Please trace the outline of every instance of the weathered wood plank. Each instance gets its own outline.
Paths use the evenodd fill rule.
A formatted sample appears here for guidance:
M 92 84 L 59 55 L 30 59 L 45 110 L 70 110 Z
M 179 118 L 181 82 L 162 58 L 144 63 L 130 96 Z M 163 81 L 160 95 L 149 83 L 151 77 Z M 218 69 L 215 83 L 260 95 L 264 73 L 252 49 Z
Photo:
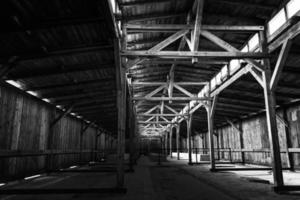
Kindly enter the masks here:
M 200 58 L 217 58 L 238 59 L 249 58 L 258 59 L 270 57 L 269 54 L 252 52 L 226 52 L 220 51 L 222 52 L 216 51 L 202 51 L 198 52 L 170 51 L 159 51 L 155 52 L 145 51 L 124 51 L 120 54 L 123 56 L 130 56 L 147 57 L 151 57 L 172 58 L 178 58 L 176 59 L 197 57 Z

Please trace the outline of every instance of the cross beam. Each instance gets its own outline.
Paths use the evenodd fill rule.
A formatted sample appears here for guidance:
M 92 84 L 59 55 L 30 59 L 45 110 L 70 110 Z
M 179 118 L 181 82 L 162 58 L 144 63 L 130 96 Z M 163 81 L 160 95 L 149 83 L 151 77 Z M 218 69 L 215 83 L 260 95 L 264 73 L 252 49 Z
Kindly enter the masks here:
M 172 98 L 168 97 L 133 97 L 132 100 L 138 100 L 155 101 L 188 101 L 192 100 L 199 101 L 206 101 L 211 99 L 212 98 L 204 97 L 170 97 Z
M 175 32 L 183 29 L 187 29 L 191 30 L 195 29 L 193 24 L 126 24 L 127 31 L 128 33 L 147 32 Z M 230 32 L 255 32 L 259 31 L 264 30 L 264 26 L 240 26 L 220 25 L 202 25 L 202 30 L 213 31 L 220 31 L 225 32 L 223 31 Z
M 249 52 L 234 52 L 214 51 L 197 51 L 193 52 L 183 51 L 138 51 L 140 50 L 134 51 L 128 51 L 126 50 L 120 53 L 122 54 L 120 55 L 128 57 L 132 56 L 137 57 L 151 57 L 170 58 L 183 59 L 196 57 L 199 58 L 215 58 L 234 59 L 238 59 L 249 58 L 256 59 L 269 58 L 270 56 L 271 55 L 265 53 Z

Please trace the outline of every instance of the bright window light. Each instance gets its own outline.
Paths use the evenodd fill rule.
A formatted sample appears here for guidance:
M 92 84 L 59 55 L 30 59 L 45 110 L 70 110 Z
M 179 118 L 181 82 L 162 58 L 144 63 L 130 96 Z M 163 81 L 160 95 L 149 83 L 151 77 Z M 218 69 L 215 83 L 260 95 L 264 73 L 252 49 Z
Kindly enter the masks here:
M 227 77 L 228 73 L 228 67 L 226 64 L 221 70 L 221 78 L 224 79 Z
M 21 89 L 22 89 L 22 88 L 21 84 L 13 80 L 8 80 L 5 82 L 9 83 L 9 84 Z
M 6 185 L 6 183 L 0 183 L 0 187 Z
M 281 9 L 269 22 L 268 24 L 269 32 L 270 35 L 274 33 L 277 30 L 286 22 L 286 18 L 284 9 Z
M 38 175 L 30 176 L 23 179 L 28 180 L 36 178 L 42 176 L 39 174 Z
M 209 90 L 207 84 L 203 89 L 203 95 L 207 95 L 208 91 Z
M 42 100 L 49 103 L 51 102 L 49 99 L 45 98 L 42 99 Z
M 231 60 L 230 63 L 230 74 L 234 73 L 238 68 L 239 70 L 240 64 L 239 60 L 234 59 L 236 60 Z
M 211 90 L 214 90 L 216 86 L 216 78 L 213 78 L 211 81 Z
M 256 34 L 249 40 L 248 44 L 249 48 L 249 51 L 253 51 L 258 46 L 259 42 L 259 38 L 258 34 Z
M 217 74 L 216 77 L 216 85 L 220 85 L 221 83 L 221 76 L 222 78 L 221 72 Z
M 300 1 L 298 0 L 291 0 L 287 5 L 286 7 L 288 18 L 290 18 L 296 14 L 300 9 Z
M 32 91 L 27 91 L 27 93 L 33 95 L 34 96 L 38 96 L 38 94 L 36 92 Z
M 245 45 L 245 47 L 240 51 L 243 52 L 248 52 L 249 51 L 248 46 L 249 45 Z

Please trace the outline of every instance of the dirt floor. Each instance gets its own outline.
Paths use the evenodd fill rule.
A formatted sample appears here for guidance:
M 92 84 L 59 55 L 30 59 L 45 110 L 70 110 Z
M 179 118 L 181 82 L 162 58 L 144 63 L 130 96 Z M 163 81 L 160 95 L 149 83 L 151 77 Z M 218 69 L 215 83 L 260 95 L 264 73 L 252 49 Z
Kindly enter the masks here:
M 85 199 L 126 200 L 197 200 L 212 200 L 216 199 L 229 200 L 234 200 L 238 199 L 243 200 L 300 200 L 300 194 L 290 194 L 280 195 L 273 192 L 271 185 L 266 182 L 258 182 L 246 177 L 250 175 L 245 172 L 239 174 L 232 172 L 219 172 L 213 173 L 208 171 L 208 166 L 202 165 L 191 166 L 187 165 L 187 160 L 183 160 L 169 159 L 158 164 L 158 159 L 154 156 L 142 156 L 139 160 L 134 173 L 126 173 L 125 181 L 127 190 L 127 194 L 69 194 L 61 195 L 57 194 L 47 195 L 19 195 L 1 196 L 1 199 L 20 200 L 48 200 L 53 199 L 58 200 L 62 199 L 66 200 L 77 199 L 87 200 Z M 35 179 L 4 187 L 33 188 L 79 188 L 114 187 L 116 178 L 115 173 L 104 173 L 55 173 L 50 176 L 42 176 Z M 98 167 L 90 167 L 94 169 Z

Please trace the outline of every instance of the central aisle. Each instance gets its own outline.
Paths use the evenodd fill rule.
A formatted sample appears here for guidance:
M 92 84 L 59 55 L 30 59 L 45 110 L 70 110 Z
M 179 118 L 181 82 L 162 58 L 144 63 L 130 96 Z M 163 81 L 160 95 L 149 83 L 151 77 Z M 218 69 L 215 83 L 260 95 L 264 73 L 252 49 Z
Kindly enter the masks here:
M 213 199 L 231 200 L 235 199 L 216 189 L 200 181 L 188 174 L 184 171 L 166 162 L 162 165 L 159 165 L 155 162 L 150 161 L 149 157 L 141 157 L 137 166 L 135 174 L 127 179 L 128 193 L 123 199 L 127 199 L 162 200 L 215 200 Z

